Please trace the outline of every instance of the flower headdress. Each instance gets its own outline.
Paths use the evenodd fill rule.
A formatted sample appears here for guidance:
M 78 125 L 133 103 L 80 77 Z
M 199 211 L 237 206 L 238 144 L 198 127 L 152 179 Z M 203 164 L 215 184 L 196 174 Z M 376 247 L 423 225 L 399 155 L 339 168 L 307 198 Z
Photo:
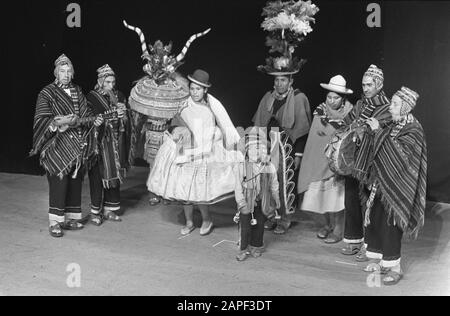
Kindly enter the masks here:
M 270 47 L 269 53 L 277 53 L 281 55 L 277 57 L 270 57 L 266 59 L 266 65 L 262 66 L 258 66 L 258 70 L 274 75 L 285 74 L 293 74 L 298 72 L 306 60 L 297 58 L 292 56 L 297 46 L 312 30 L 310 23 L 316 21 L 313 17 L 320 9 L 309 1 L 297 1 L 291 0 L 285 3 L 279 0 L 275 2 L 268 2 L 261 15 L 266 17 L 261 26 L 263 29 L 270 32 L 266 40 L 266 46 Z
M 152 45 L 146 45 L 145 37 L 140 28 L 128 25 L 126 21 L 123 21 L 125 27 L 136 32 L 140 39 L 142 52 L 143 52 L 142 58 L 147 62 L 144 66 L 143 69 L 146 74 L 158 84 L 163 83 L 169 78 L 182 63 L 182 61 L 189 47 L 196 38 L 206 35 L 211 30 L 210 28 L 203 32 L 194 35 L 190 37 L 180 54 L 176 56 L 171 55 L 172 45 L 171 41 L 168 45 L 164 45 L 159 39 Z

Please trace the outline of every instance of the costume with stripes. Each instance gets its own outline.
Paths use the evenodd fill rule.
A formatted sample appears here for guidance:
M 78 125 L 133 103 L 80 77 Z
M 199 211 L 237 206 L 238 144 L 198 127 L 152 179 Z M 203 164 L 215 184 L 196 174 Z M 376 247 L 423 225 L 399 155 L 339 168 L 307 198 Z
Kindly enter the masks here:
M 114 118 L 112 119 L 106 119 L 99 129 L 98 138 L 98 154 L 92 167 L 89 171 L 89 175 L 91 196 L 91 211 L 96 214 L 99 214 L 103 206 L 105 211 L 120 211 L 120 186 L 130 165 L 129 157 L 131 134 L 131 120 L 127 113 L 123 119 Z M 112 110 L 117 102 L 126 104 L 126 100 L 123 94 L 118 91 L 111 92 L 111 95 L 98 89 L 92 91 L 87 95 L 88 105 L 95 114 L 101 114 L 107 111 Z
M 424 224 L 424 215 L 426 196 L 427 149 L 422 125 L 409 113 L 403 121 L 365 135 L 360 148 L 372 152 L 368 157 L 368 163 L 355 166 L 359 168 L 365 168 L 363 173 L 358 173 L 359 180 L 364 186 L 361 191 L 361 196 L 365 212 L 365 224 L 367 228 L 368 238 L 367 242 L 369 251 L 383 255 L 383 260 L 389 264 L 390 261 L 399 261 L 400 257 L 401 232 L 412 238 L 417 238 L 420 229 Z M 384 241 L 388 232 L 394 236 L 390 240 Z M 399 245 L 392 255 L 392 244 Z
M 66 219 L 81 219 L 81 176 L 84 171 L 89 159 L 94 155 L 96 146 L 95 141 L 93 124 L 79 125 L 61 132 L 54 128 L 54 117 L 75 114 L 82 118 L 93 115 L 87 106 L 86 99 L 80 87 L 74 84 L 63 86 L 56 81 L 46 86 L 38 95 L 34 120 L 33 135 L 33 146 L 30 155 L 39 154 L 40 162 L 47 174 L 50 188 L 50 200 L 49 215 L 51 223 L 62 222 Z
M 363 215 L 361 205 L 361 200 L 359 194 L 359 188 L 360 184 L 358 180 L 352 177 L 346 176 L 345 179 L 345 215 L 344 242 L 352 244 L 355 243 L 360 243 L 364 241 Z M 367 98 L 363 96 L 361 100 L 358 100 L 356 104 L 350 112 L 344 119 L 345 124 L 348 125 L 353 123 L 358 120 L 364 120 L 371 117 L 379 119 L 381 125 L 384 126 L 387 122 L 386 118 L 390 116 L 388 109 L 390 102 L 382 89 L 378 94 L 371 98 Z M 362 162 L 367 156 L 367 150 L 358 147 L 356 157 Z

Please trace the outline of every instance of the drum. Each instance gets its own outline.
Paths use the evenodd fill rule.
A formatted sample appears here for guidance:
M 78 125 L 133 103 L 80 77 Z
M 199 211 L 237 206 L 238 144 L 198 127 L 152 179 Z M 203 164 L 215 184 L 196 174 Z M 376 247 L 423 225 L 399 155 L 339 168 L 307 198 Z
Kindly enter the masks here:
M 356 128 L 346 127 L 346 128 L 337 130 L 332 136 L 330 141 L 327 145 L 325 149 L 325 155 L 328 160 L 330 169 L 335 173 L 339 175 L 350 175 L 353 169 L 355 161 L 357 148 L 359 139 L 358 134 L 361 130 L 361 128 Z

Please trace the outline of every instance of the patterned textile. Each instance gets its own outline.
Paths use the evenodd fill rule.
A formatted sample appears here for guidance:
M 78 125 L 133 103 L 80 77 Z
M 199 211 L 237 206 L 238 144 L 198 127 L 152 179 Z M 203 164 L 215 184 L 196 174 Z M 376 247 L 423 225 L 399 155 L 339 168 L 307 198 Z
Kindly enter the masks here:
M 106 120 L 99 133 L 100 172 L 102 177 L 102 181 L 105 188 L 116 187 L 121 183 L 129 166 L 128 158 L 130 146 L 131 128 L 131 119 L 116 119 Z M 87 96 L 89 105 L 95 114 L 100 114 L 113 108 L 113 103 L 110 99 L 109 94 L 103 95 L 97 91 L 91 91 Z M 115 99 L 125 102 L 124 95 L 116 95 Z
M 62 115 L 76 114 L 76 108 L 73 100 L 63 89 L 52 83 L 44 88 L 38 95 L 33 130 L 33 147 L 29 155 L 34 155 L 40 153 L 40 163 L 50 175 L 56 175 L 62 177 L 71 171 L 73 166 L 77 166 L 76 171 L 95 153 L 96 144 L 93 130 L 93 126 L 82 126 L 75 128 L 70 128 L 63 132 L 51 132 L 49 128 L 52 123 L 55 116 Z M 87 106 L 86 99 L 81 90 L 77 85 L 72 85 L 74 99 L 79 102 L 78 114 L 80 118 L 92 116 L 92 113 Z
M 368 152 L 367 161 L 358 160 L 356 168 L 363 171 L 355 174 L 357 178 L 362 184 L 367 186 L 376 185 L 381 196 L 382 202 L 390 217 L 393 216 L 396 224 L 410 237 L 416 238 L 420 229 L 424 223 L 424 215 L 426 195 L 427 151 L 423 128 L 419 122 L 410 114 L 407 122 L 395 137 L 391 136 L 396 128 L 396 124 L 392 124 L 386 128 L 377 130 L 372 133 L 366 133 L 361 144 L 361 151 Z M 362 203 L 365 205 L 369 197 L 361 190 Z

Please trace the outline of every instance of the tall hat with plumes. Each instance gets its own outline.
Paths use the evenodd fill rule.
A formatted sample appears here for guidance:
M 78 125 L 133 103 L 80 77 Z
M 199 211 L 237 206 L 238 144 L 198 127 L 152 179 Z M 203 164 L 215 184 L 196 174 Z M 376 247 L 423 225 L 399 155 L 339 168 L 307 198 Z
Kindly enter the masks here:
M 111 67 L 107 64 L 104 65 L 97 69 L 98 77 L 98 78 L 102 78 L 110 76 L 115 76 L 115 73 Z
M 277 53 L 278 56 L 272 56 L 266 59 L 266 65 L 261 65 L 257 67 L 258 70 L 270 75 L 291 75 L 299 72 L 306 60 L 292 56 L 297 46 L 312 30 L 310 22 L 315 22 L 314 16 L 320 9 L 309 1 L 297 1 L 291 0 L 287 2 L 277 1 L 267 3 L 262 15 L 266 17 L 261 26 L 264 30 L 269 31 L 269 35 L 266 41 L 266 46 L 271 48 L 269 53 Z

